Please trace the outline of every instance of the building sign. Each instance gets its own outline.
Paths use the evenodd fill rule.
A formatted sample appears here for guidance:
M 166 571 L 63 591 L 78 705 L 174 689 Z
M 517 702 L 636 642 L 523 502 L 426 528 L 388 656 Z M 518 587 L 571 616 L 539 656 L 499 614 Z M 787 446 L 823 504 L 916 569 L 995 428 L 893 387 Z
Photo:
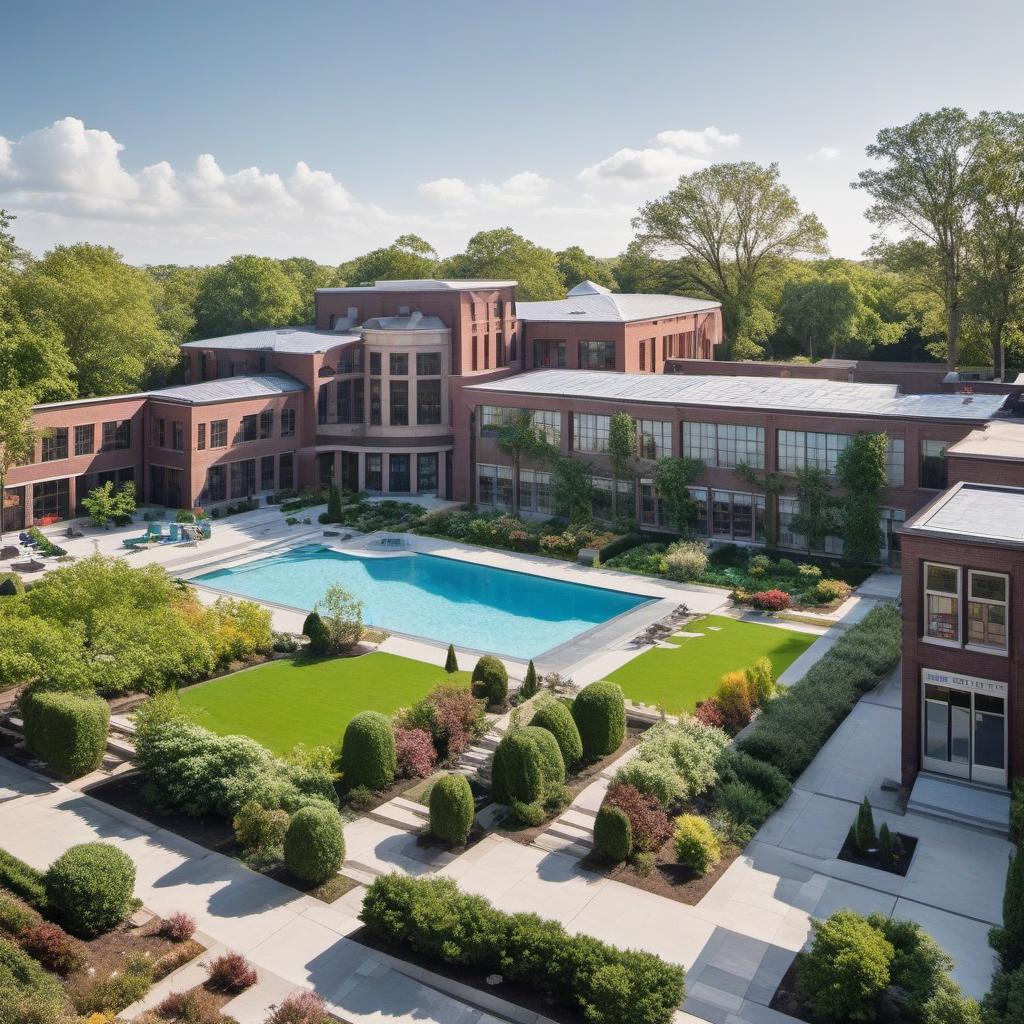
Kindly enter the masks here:
M 924 668 L 922 672 L 922 683 L 929 684 L 996 696 L 1005 698 L 1007 694 L 1007 684 L 1002 682 L 974 677 L 953 672 Z

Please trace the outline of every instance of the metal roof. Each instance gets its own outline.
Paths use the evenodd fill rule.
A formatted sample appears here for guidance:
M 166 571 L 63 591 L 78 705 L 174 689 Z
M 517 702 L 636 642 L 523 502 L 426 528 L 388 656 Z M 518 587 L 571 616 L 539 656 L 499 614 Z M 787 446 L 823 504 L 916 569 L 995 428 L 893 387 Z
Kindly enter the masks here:
M 1024 545 L 1024 489 L 964 482 L 956 485 L 906 523 L 898 532 L 911 533 L 940 534 L 946 537 Z
M 947 448 L 946 456 L 969 456 L 1010 461 L 1018 461 L 1024 463 L 1024 422 L 1017 420 L 997 420 L 988 424 L 983 428 L 972 431 L 959 441 Z
M 517 286 L 517 282 L 513 280 L 468 280 L 412 279 L 376 281 L 372 284 L 346 287 L 330 287 L 315 289 L 319 293 L 350 293 L 372 291 L 458 291 L 488 289 Z
M 149 392 L 149 397 L 183 402 L 191 404 L 202 404 L 236 400 L 268 397 L 307 390 L 303 383 L 287 374 L 276 374 L 228 377 L 195 384 L 172 387 Z
M 539 370 L 469 386 L 467 390 L 495 393 L 589 399 L 652 404 L 690 405 L 832 413 L 854 415 L 985 421 L 995 414 L 1006 400 L 1003 395 L 900 394 L 896 385 L 808 379 L 619 373 L 597 371 L 548 369 Z
M 239 350 L 246 351 L 268 351 L 298 354 L 310 354 L 319 353 L 344 342 L 358 340 L 358 335 L 335 331 L 317 330 L 305 327 L 275 329 L 271 328 L 185 343 L 182 348 Z
M 631 322 L 692 313 L 720 308 L 720 303 L 714 301 L 673 295 L 614 293 L 590 282 L 584 282 L 569 293 L 566 299 L 530 302 L 517 301 L 516 306 L 516 317 L 522 321 L 604 323 Z
M 407 331 L 439 331 L 448 329 L 446 324 L 439 317 L 431 315 L 424 316 L 417 311 L 407 315 L 375 317 L 364 322 L 360 327 L 364 330 Z

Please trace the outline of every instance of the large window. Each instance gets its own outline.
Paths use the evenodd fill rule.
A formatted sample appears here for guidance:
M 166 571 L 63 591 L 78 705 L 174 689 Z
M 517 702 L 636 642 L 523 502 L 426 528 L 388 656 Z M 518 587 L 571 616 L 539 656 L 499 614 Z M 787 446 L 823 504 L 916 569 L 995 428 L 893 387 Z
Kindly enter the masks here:
M 560 446 L 561 434 L 561 412 L 546 410 L 532 410 L 530 413 L 533 426 L 542 436 L 547 443 L 555 447 Z
M 94 451 L 94 441 L 95 429 L 93 424 L 79 425 L 74 428 L 74 452 L 75 456 L 91 455 Z
M 256 480 L 256 463 L 254 458 L 230 463 L 230 498 L 243 498 L 253 494 L 257 491 Z
M 960 640 L 960 571 L 959 567 L 930 563 L 924 563 L 924 630 L 926 638 L 949 644 L 959 644 Z
M 645 525 L 657 527 L 673 525 L 668 522 L 663 499 L 656 492 L 653 481 L 649 479 L 641 479 L 640 484 L 640 522 Z
M 566 341 L 536 340 L 533 343 L 533 366 L 539 368 L 563 368 L 567 365 L 566 360 Z
M 381 425 L 382 421 L 382 383 L 380 379 L 375 378 L 370 380 L 369 399 L 370 425 Z
M 68 518 L 69 513 L 69 482 L 68 478 L 57 480 L 47 481 L 33 485 L 33 518 L 38 523 Z
M 365 488 L 369 491 L 379 492 L 383 490 L 383 455 L 375 453 L 370 453 L 365 456 L 365 461 L 364 482 Z
M 391 426 L 407 426 L 409 421 L 408 388 L 408 381 L 391 379 L 389 383 L 389 391 L 390 407 L 389 422 Z
M 607 452 L 610 420 L 609 416 L 579 413 L 573 413 L 573 446 L 575 451 L 590 453 L 602 453 Z
M 296 414 L 295 409 L 284 409 L 281 411 L 280 424 L 280 437 L 289 437 L 294 436 L 295 432 Z
M 278 461 L 278 487 L 285 491 L 293 489 L 294 485 L 294 453 L 289 452 L 280 454 Z
M 371 376 L 380 376 L 382 372 L 382 357 L 380 352 L 370 352 L 370 372 Z
M 1001 651 L 1007 650 L 1008 577 L 1004 575 L 971 570 L 968 574 L 967 622 L 967 639 L 969 645 Z
M 888 485 L 895 487 L 903 487 L 905 480 L 905 443 L 903 438 L 889 437 L 887 442 L 886 461 L 886 472 Z
M 68 428 L 64 427 L 51 428 L 42 436 L 41 462 L 46 462 L 66 459 L 68 455 Z
M 421 352 L 416 354 L 416 374 L 421 377 L 438 376 L 441 374 L 441 354 L 437 352 Z
M 579 346 L 579 365 L 581 369 L 598 370 L 616 370 L 616 347 L 614 341 L 580 341 Z
M 945 489 L 947 485 L 947 468 L 945 454 L 949 442 L 937 440 L 922 440 L 921 447 L 920 483 L 921 488 L 938 489 Z
M 260 468 L 260 490 L 274 490 L 275 482 L 275 457 L 271 455 L 261 457 Z
M 201 496 L 201 500 L 204 504 L 227 500 L 227 478 L 226 467 L 222 465 L 214 465 L 207 468 L 205 487 Z
M 438 490 L 438 465 L 439 457 L 437 452 L 421 453 L 417 455 L 417 491 L 421 494 L 436 494 Z
M 779 546 L 808 550 L 807 537 L 793 529 L 793 521 L 800 511 L 799 501 L 796 497 L 779 496 L 778 501 L 779 525 Z M 837 535 L 827 535 L 812 546 L 811 551 L 838 556 L 843 553 L 843 538 Z
M 259 414 L 259 435 L 260 439 L 270 439 L 273 435 L 273 430 L 274 414 L 273 410 L 265 410 Z
M 764 536 L 765 496 L 715 489 L 710 493 L 710 533 L 714 538 L 741 541 L 762 541 Z M 691 489 L 692 497 L 695 489 Z
M 424 425 L 440 424 L 442 420 L 441 413 L 441 380 L 427 380 L 419 379 L 416 384 L 417 412 L 417 424 Z
M 228 441 L 228 421 L 224 419 L 211 421 L 210 426 L 210 449 L 223 448 L 227 447 Z
M 235 437 L 235 444 L 254 441 L 257 439 L 258 425 L 258 419 L 256 414 L 242 416 Z
M 672 454 L 672 423 L 668 421 L 658 421 L 642 419 L 636 421 L 637 428 L 638 454 L 640 458 L 652 460 L 668 456 Z
M 477 468 L 477 498 L 478 504 L 510 509 L 512 502 L 512 472 L 511 467 L 486 464 L 479 464 Z
M 614 514 L 621 518 L 632 519 L 635 514 L 635 484 L 633 480 L 620 480 L 613 482 L 612 478 L 595 476 L 591 478 L 592 488 L 592 513 L 595 519 L 611 523 L 613 516 L 613 486 L 617 497 L 614 507 Z
M 484 405 L 480 407 L 480 436 L 497 436 L 502 428 L 512 422 L 515 416 L 526 414 L 530 416 L 532 425 L 543 437 L 546 442 L 556 447 L 560 445 L 561 433 L 561 415 L 558 411 L 544 410 L 531 410 Z
M 391 376 L 407 376 L 409 368 L 409 358 L 407 353 L 389 353 L 389 371 Z
M 831 475 L 835 474 L 839 456 L 850 443 L 851 434 L 778 430 L 778 467 L 780 471 L 791 472 L 806 468 L 818 468 Z
M 701 460 L 707 466 L 730 468 L 742 463 L 754 468 L 764 468 L 764 427 L 696 422 L 683 422 L 682 427 L 682 454 L 687 457 Z
M 410 456 L 406 454 L 390 454 L 389 459 L 389 492 L 394 493 L 405 493 L 411 490 L 410 472 Z
M 553 500 L 551 474 L 547 472 L 529 469 L 521 469 L 519 479 L 519 505 L 521 510 L 547 514 L 553 514 Z
M 171 426 L 171 439 L 173 451 L 184 451 L 184 424 L 180 421 L 172 421 Z
M 104 422 L 102 426 L 102 451 L 119 450 L 125 450 L 131 448 L 131 420 L 126 420 Z
M 205 450 L 206 446 L 207 426 L 205 422 L 197 424 L 197 450 Z

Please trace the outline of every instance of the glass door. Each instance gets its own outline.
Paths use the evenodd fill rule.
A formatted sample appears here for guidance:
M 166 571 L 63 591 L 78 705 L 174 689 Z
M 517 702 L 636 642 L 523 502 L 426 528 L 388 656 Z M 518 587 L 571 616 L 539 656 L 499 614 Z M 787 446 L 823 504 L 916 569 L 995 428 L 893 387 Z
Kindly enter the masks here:
M 922 765 L 923 769 L 996 786 L 1006 786 L 1006 732 L 1005 701 L 1003 697 L 926 683 L 923 698 L 923 742 Z

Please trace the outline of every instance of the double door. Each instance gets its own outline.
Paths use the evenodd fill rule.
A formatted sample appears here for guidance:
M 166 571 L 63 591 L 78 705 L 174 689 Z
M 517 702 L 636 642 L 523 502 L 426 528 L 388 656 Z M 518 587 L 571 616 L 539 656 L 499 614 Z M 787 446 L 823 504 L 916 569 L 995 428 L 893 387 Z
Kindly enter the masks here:
M 989 785 L 1007 786 L 1007 725 L 1005 692 L 987 692 L 925 682 L 923 686 L 923 722 L 922 765 L 924 769 Z

